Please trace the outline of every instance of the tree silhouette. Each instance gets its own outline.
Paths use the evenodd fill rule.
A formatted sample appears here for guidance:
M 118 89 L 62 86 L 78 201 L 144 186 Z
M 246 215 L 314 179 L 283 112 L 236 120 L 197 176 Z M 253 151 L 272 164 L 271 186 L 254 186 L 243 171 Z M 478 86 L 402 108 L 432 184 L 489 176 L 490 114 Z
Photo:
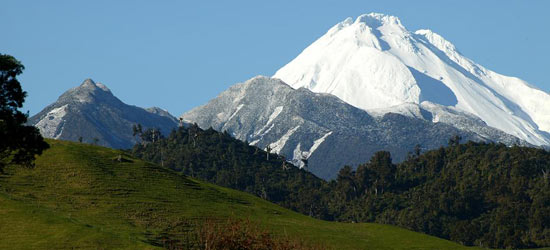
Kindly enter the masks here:
M 375 195 L 378 195 L 380 190 L 381 193 L 392 184 L 395 176 L 396 168 L 392 163 L 392 159 L 390 153 L 386 151 L 379 151 L 374 154 L 370 161 L 369 166 L 370 170 L 375 174 L 376 178 L 374 182 L 374 187 Z
M 269 161 L 269 157 L 271 150 L 272 152 L 272 147 L 271 149 L 270 145 L 267 145 L 266 150 L 266 156 L 268 161 Z
M 289 168 L 287 164 L 286 158 L 284 156 L 280 156 L 280 157 L 282 161 L 282 169 L 286 171 L 286 170 L 290 169 Z
M 40 155 L 43 151 L 49 147 L 40 134 L 36 127 L 23 125 L 27 122 L 27 115 L 18 110 L 22 106 L 26 96 L 26 92 L 22 90 L 20 83 L 16 77 L 23 72 L 24 66 L 17 60 L 13 57 L 9 55 L 0 54 L 0 151 L 0 173 L 7 164 L 18 164 L 30 167 L 34 166 L 35 155 Z
M 190 128 L 190 135 L 193 141 L 193 147 L 196 147 L 196 142 L 198 138 L 198 134 L 199 128 L 197 124 L 195 122 Z
M 132 128 L 133 132 L 133 136 L 138 136 L 142 134 L 143 133 L 142 126 L 142 125 L 138 123 L 137 126 L 135 123 Z

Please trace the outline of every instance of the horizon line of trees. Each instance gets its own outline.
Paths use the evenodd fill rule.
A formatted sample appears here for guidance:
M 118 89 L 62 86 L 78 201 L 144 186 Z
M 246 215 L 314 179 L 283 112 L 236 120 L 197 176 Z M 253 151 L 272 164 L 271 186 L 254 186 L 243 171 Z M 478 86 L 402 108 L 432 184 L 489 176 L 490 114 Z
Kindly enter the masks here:
M 468 142 L 460 145 L 461 138 L 457 136 L 450 138 L 449 146 L 421 153 L 419 144 L 403 163 L 393 164 L 390 152 L 381 151 L 374 154 L 370 161 L 357 167 L 343 166 L 335 180 L 325 181 L 304 170 L 288 163 L 284 157 L 274 154 L 233 138 L 226 132 L 221 133 L 212 129 L 202 130 L 195 124 L 187 128 L 179 127 L 166 136 L 154 142 L 138 143 L 129 151 L 137 157 L 159 163 L 189 176 L 227 187 L 247 192 L 303 214 L 324 220 L 348 222 L 372 222 L 395 225 L 447 239 L 466 245 L 499 248 L 550 247 L 550 153 L 542 149 L 515 146 L 509 147 L 502 144 Z

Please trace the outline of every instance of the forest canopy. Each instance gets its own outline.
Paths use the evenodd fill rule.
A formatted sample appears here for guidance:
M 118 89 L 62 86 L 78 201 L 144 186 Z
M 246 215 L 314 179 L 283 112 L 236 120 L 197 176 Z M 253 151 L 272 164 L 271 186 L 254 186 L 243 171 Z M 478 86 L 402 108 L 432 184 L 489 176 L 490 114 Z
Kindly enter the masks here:
M 343 166 L 336 179 L 328 182 L 290 164 L 284 158 L 232 138 L 228 133 L 217 132 L 212 129 L 203 130 L 194 125 L 187 128 L 181 127 L 166 137 L 154 142 L 144 141 L 132 149 L 133 154 L 144 159 L 157 162 L 188 175 L 220 185 L 248 192 L 304 214 L 327 220 L 350 222 L 372 222 L 396 225 L 420 232 L 452 240 L 462 244 L 498 248 L 550 247 L 550 153 L 542 149 L 471 142 L 460 144 L 458 138 L 451 138 L 449 146 L 426 152 L 422 154 L 418 151 L 411 153 L 409 159 L 399 164 L 393 163 L 389 152 L 382 151 L 375 154 L 369 162 L 355 167 Z

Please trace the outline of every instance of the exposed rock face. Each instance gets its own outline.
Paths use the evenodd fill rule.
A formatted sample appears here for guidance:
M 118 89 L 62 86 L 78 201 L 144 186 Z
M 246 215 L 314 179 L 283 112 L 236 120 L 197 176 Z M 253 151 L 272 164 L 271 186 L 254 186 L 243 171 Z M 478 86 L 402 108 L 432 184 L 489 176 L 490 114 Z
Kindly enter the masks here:
M 84 142 L 92 143 L 96 138 L 99 145 L 115 148 L 128 148 L 134 145 L 137 141 L 132 134 L 132 126 L 139 123 L 145 128 L 159 128 L 163 133 L 167 133 L 177 125 L 176 119 L 165 111 L 158 108 L 152 108 L 148 110 L 126 104 L 116 98 L 106 86 L 100 83 L 95 83 L 92 79 L 87 79 L 80 86 L 70 89 L 60 96 L 57 101 L 51 104 L 37 114 L 30 118 L 28 123 L 38 127 L 43 137 L 76 141 L 82 136 Z
M 304 88 L 294 89 L 280 80 L 261 76 L 233 86 L 205 105 L 196 108 L 181 116 L 185 122 L 196 123 L 203 128 L 211 127 L 219 131 L 227 131 L 238 139 L 249 142 L 262 148 L 270 147 L 272 151 L 283 155 L 297 165 L 301 164 L 302 157 L 308 158 L 308 169 L 318 176 L 327 179 L 334 178 L 343 165 L 355 166 L 368 161 L 374 152 L 382 150 L 390 151 L 395 161 L 402 161 L 419 143 L 423 150 L 435 148 L 445 145 L 452 136 L 459 135 L 465 140 L 503 142 L 508 144 L 525 143 L 517 138 L 485 125 L 478 118 L 456 111 L 440 111 L 446 108 L 429 104 L 412 106 L 418 108 L 417 117 L 393 113 L 371 113 L 350 105 L 330 94 L 314 93 Z M 463 130 L 445 122 L 432 122 L 435 118 L 449 122 L 460 121 Z M 476 125 L 484 132 L 476 133 Z

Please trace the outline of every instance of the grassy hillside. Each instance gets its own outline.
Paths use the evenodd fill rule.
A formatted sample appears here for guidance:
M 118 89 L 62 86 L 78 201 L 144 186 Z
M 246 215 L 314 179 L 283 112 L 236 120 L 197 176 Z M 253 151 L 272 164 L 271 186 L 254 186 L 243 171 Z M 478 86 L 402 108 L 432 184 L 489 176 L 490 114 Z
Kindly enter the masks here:
M 387 225 L 357 223 L 353 224 L 320 221 L 288 210 L 248 194 L 202 182 L 183 176 L 173 171 L 123 155 L 123 162 L 116 161 L 121 151 L 83 144 L 49 140 L 51 148 L 36 160 L 36 169 L 8 168 L 0 179 L 0 249 L 11 248 L 29 249 L 34 248 L 116 248 L 143 249 L 161 247 L 165 239 L 182 241 L 193 222 L 208 219 L 222 220 L 229 217 L 248 219 L 277 234 L 304 239 L 309 242 L 319 243 L 335 249 L 461 249 L 461 245 L 448 241 Z
M 483 246 L 497 248 L 532 248 L 550 245 L 550 153 L 542 149 L 471 142 L 459 145 L 460 137 L 451 138 L 449 146 L 420 154 L 420 146 L 403 162 L 395 165 L 389 152 L 377 152 L 368 163 L 362 164 L 355 169 L 345 166 L 339 172 L 336 180 L 327 182 L 303 170 L 286 163 L 280 155 L 272 154 L 233 138 L 227 132 L 221 133 L 212 129 L 202 130 L 196 126 L 174 130 L 164 139 L 137 144 L 131 151 L 134 156 L 147 161 L 162 163 L 167 167 L 210 183 L 250 193 L 297 212 L 324 220 L 346 222 L 371 222 L 394 225 L 472 246 Z
M 320 219 L 332 220 L 324 211 L 327 206 L 321 203 L 321 198 L 331 191 L 327 187 L 327 182 L 307 171 L 300 169 L 289 163 L 280 155 L 267 153 L 259 148 L 234 138 L 228 133 L 221 133 L 212 129 L 202 130 L 197 126 L 193 125 L 188 128 L 181 127 L 173 131 L 166 137 L 153 143 L 150 139 L 143 143 L 137 143 L 131 151 L 133 156 L 143 160 L 157 163 L 191 177 L 221 186 L 249 193 L 294 211 Z M 147 130 L 142 137 L 150 138 L 151 130 Z

